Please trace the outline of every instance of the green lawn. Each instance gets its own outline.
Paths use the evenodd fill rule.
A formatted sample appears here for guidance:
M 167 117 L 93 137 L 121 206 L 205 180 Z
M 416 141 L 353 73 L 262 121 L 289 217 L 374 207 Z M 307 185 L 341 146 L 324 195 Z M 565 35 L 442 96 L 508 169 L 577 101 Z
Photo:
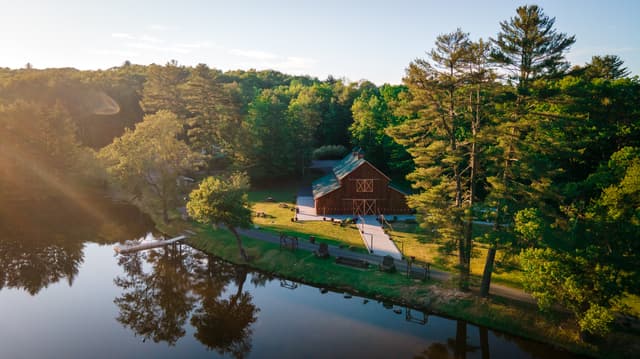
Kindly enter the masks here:
M 406 257 L 415 256 L 417 260 L 431 263 L 435 267 L 444 270 L 451 271 L 455 271 L 455 267 L 458 261 L 457 253 L 455 250 L 449 253 L 444 252 L 440 250 L 440 245 L 424 234 L 417 224 L 406 223 L 402 222 L 392 223 L 393 231 L 388 232 Z M 508 285 L 513 287 L 522 288 L 522 277 L 523 273 L 520 268 L 505 259 L 503 255 L 499 250 L 496 257 L 496 263 L 492 277 L 493 281 Z M 488 247 L 485 243 L 474 242 L 474 250 L 472 254 L 471 265 L 471 274 L 477 278 L 481 277 L 484 269 Z M 485 228 L 480 226 L 474 226 L 474 237 L 481 235 Z
M 265 230 L 277 233 L 284 233 L 290 236 L 296 236 L 302 239 L 307 239 L 311 236 L 314 236 L 318 242 L 324 242 L 332 245 L 350 247 L 352 250 L 366 253 L 366 249 L 359 233 L 355 225 L 351 225 L 343 227 L 338 224 L 320 221 L 293 222 L 295 204 L 294 202 L 295 191 L 292 189 L 275 189 L 271 190 L 257 190 L 249 192 L 249 199 L 252 204 L 253 213 L 263 212 L 265 217 L 253 217 L 254 224 Z M 281 208 L 280 203 L 286 204 L 289 208 Z M 268 196 L 272 198 L 273 202 L 267 201 Z
M 628 294 L 622 299 L 622 304 L 628 306 L 630 314 L 631 314 L 637 317 L 640 317 L 640 296 Z

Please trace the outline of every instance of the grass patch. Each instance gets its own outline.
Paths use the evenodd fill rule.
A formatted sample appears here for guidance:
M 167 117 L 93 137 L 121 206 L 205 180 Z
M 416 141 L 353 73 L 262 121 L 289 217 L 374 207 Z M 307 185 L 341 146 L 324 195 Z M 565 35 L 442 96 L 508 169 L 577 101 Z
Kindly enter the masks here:
M 340 265 L 336 265 L 334 259 L 323 259 L 317 258 L 310 252 L 299 250 L 294 252 L 287 250 L 281 250 L 278 245 L 246 237 L 242 238 L 248 255 L 252 258 L 250 263 L 252 267 L 268 272 L 275 273 L 279 276 L 293 279 L 307 283 L 339 289 L 349 290 L 367 296 L 397 298 L 400 291 L 417 292 L 417 282 L 423 287 L 424 283 L 406 277 L 398 273 L 392 274 L 381 272 L 375 267 L 371 266 L 367 269 L 358 269 Z M 216 230 L 200 226 L 197 230 L 198 234 L 188 240 L 189 244 L 196 248 L 223 258 L 237 264 L 243 263 L 234 238 L 227 230 Z M 415 295 L 413 300 L 419 300 L 420 296 Z
M 249 199 L 252 204 L 254 213 L 259 212 L 264 213 L 265 217 L 253 217 L 254 224 L 265 230 L 276 233 L 284 233 L 290 236 L 296 236 L 300 238 L 307 239 L 311 236 L 315 237 L 317 242 L 324 242 L 332 245 L 349 247 L 358 252 L 367 253 L 366 249 L 356 226 L 354 225 L 342 226 L 330 222 L 318 221 L 294 222 L 291 220 L 295 215 L 294 191 L 290 189 L 276 189 L 272 190 L 254 191 L 249 193 Z M 280 204 L 286 204 L 288 208 L 282 208 Z M 267 200 L 268 197 L 272 198 L 273 202 Z
M 249 199 L 253 206 L 254 213 L 258 211 L 265 213 L 265 217 L 254 217 L 254 223 L 263 229 L 277 234 L 281 233 L 306 239 L 310 236 L 314 236 L 318 242 L 324 242 L 332 245 L 349 247 L 358 252 L 366 253 L 367 251 L 356 226 L 352 225 L 345 227 L 322 221 L 295 222 L 291 221 L 295 214 L 293 210 L 296 191 L 294 186 L 290 184 L 286 186 L 278 186 L 260 190 L 252 190 L 249 194 Z M 458 259 L 455 253 L 447 253 L 440 250 L 440 245 L 429 239 L 415 223 L 407 223 L 399 221 L 392 224 L 393 230 L 388 232 L 398 247 L 406 257 L 415 256 L 417 260 L 431 263 L 434 268 L 446 271 L 455 272 Z M 522 289 L 522 272 L 518 266 L 512 264 L 504 258 L 504 253 L 498 251 L 492 281 L 516 288 Z M 471 274 L 473 279 L 479 281 L 483 272 L 488 248 L 486 244 L 475 242 L 471 263 Z M 475 225 L 473 236 L 479 237 L 491 227 Z M 289 208 L 281 208 L 279 203 L 286 203 Z M 271 198 L 272 202 L 266 199 Z
M 456 251 L 448 252 L 440 250 L 441 246 L 424 234 L 417 224 L 413 223 L 398 222 L 392 223 L 393 231 L 388 232 L 406 257 L 414 256 L 417 260 L 431 263 L 435 268 L 447 271 L 455 272 L 458 260 Z M 519 267 L 507 260 L 502 252 L 498 251 L 492 277 L 492 281 L 498 283 L 521 289 L 522 287 L 522 277 L 523 273 Z M 480 279 L 484 269 L 488 249 L 488 245 L 478 242 L 474 242 L 474 248 L 471 260 L 471 275 L 476 279 Z M 480 236 L 489 229 L 487 226 L 474 226 L 474 237 Z

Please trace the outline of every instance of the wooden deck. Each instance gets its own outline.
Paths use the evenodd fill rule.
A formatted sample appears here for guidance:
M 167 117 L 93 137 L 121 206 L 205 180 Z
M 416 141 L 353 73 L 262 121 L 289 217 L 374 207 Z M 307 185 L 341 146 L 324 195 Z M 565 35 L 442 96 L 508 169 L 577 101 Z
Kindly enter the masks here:
M 162 240 L 158 240 L 129 245 L 116 245 L 114 248 L 115 251 L 120 254 L 125 254 L 134 252 L 142 250 L 150 249 L 160 247 L 179 242 L 187 238 L 187 235 L 181 235 L 170 239 Z

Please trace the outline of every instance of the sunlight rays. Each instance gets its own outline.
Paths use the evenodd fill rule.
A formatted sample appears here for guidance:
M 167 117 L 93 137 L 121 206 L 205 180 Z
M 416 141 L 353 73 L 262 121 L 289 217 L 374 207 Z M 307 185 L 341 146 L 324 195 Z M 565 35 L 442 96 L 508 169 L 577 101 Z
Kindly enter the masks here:
M 52 189 L 81 208 L 87 213 L 96 218 L 104 218 L 104 214 L 95 207 L 91 201 L 87 200 L 80 190 L 76 188 L 71 184 L 63 180 L 58 176 L 54 174 L 49 165 L 23 152 L 16 145 L 11 148 L 7 146 L 2 146 L 2 158 L 0 158 L 0 171 L 3 172 L 3 182 L 8 182 L 10 188 L 18 188 L 22 187 L 24 182 L 29 180 L 26 176 L 32 176 L 38 181 L 44 184 L 46 188 Z

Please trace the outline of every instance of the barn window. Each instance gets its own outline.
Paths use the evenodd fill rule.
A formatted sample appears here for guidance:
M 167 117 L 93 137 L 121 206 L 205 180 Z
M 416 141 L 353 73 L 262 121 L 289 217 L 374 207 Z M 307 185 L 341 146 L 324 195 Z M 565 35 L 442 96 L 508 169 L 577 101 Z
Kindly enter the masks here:
M 356 182 L 356 192 L 373 192 L 373 179 L 357 179 Z

